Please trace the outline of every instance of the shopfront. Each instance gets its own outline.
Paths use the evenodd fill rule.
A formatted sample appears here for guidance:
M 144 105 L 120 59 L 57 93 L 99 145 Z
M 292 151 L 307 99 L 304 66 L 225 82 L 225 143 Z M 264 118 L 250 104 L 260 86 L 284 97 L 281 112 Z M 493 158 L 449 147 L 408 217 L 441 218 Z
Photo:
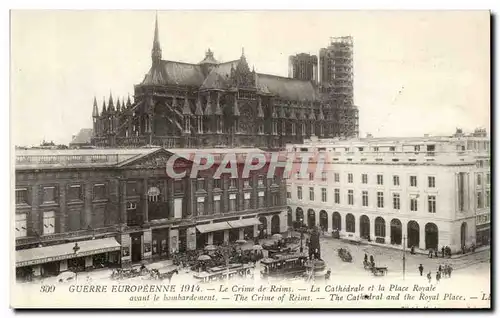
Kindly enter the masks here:
M 119 258 L 120 244 L 113 238 L 104 238 L 49 246 L 26 249 L 16 251 L 16 275 L 18 279 L 29 279 L 33 277 L 40 277 L 55 276 L 62 272 L 69 270 L 78 272 L 100 267 L 106 267 L 115 264 L 119 264 Z
M 478 225 L 476 227 L 476 245 L 479 246 L 490 245 L 490 240 L 491 236 L 490 229 L 490 223 L 486 224 Z
M 152 232 L 152 255 L 153 259 L 165 259 L 169 257 L 168 249 L 169 229 L 167 228 L 163 228 L 159 229 L 153 229 Z

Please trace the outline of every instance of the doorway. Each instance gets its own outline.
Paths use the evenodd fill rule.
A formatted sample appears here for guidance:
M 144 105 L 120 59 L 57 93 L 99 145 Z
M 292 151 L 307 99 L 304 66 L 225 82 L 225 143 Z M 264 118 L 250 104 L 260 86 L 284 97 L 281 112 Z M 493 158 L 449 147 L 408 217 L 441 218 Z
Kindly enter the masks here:
M 142 233 L 132 233 L 134 234 L 130 234 L 131 240 L 131 261 L 134 262 L 138 262 L 142 260 Z

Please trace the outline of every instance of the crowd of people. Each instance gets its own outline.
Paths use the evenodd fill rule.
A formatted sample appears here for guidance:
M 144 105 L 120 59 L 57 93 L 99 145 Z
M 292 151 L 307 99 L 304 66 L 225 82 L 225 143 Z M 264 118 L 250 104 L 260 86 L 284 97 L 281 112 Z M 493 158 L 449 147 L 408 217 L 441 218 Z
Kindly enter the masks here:
M 446 264 L 444 265 L 440 265 L 437 269 L 435 277 L 436 281 L 436 283 L 439 283 L 440 279 L 443 278 L 451 278 L 451 276 L 453 269 L 451 265 Z M 418 268 L 421 277 L 422 275 L 423 277 L 424 268 L 422 264 L 420 264 Z M 430 284 L 432 280 L 432 273 L 430 270 L 427 275 L 428 280 Z

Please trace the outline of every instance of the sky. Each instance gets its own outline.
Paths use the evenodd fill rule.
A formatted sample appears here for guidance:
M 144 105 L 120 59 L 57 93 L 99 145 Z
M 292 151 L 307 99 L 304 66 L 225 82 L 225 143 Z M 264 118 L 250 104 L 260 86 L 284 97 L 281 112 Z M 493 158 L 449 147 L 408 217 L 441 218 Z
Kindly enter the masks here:
M 209 47 L 219 61 L 239 59 L 243 46 L 248 63 L 258 72 L 288 76 L 288 56 L 302 52 L 315 54 L 328 45 L 330 37 L 349 35 L 354 36 L 354 102 L 359 108 L 360 137 L 370 133 L 376 137 L 395 136 L 452 135 L 457 127 L 470 131 L 481 126 L 490 131 L 490 19 L 488 11 L 226 11 L 157 11 L 163 59 L 199 63 Z M 133 87 L 141 82 L 151 65 L 151 52 L 156 11 L 46 11 L 11 11 L 11 126 L 12 142 L 17 145 L 38 145 L 43 139 L 67 144 L 80 129 L 92 127 L 92 104 L 95 95 L 101 110 L 103 97 L 126 98 L 128 94 L 133 95 Z

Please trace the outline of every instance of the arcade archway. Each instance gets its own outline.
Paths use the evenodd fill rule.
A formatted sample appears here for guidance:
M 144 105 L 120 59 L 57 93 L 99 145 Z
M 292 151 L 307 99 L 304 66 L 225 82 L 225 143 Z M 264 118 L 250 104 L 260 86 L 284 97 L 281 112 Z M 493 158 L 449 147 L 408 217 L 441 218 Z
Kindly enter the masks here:
M 354 233 L 355 231 L 355 217 L 351 214 L 350 213 L 346 215 L 346 232 Z
M 420 239 L 420 230 L 419 225 L 415 220 L 414 222 L 413 220 L 408 222 L 407 227 L 408 238 L 407 241 L 407 247 L 410 248 L 414 246 L 418 248 L 419 247 Z
M 360 218 L 360 234 L 361 238 L 368 239 L 370 238 L 370 222 L 369 218 L 365 215 L 362 215 Z
M 280 219 L 278 215 L 274 215 L 271 219 L 271 234 L 281 233 L 280 232 Z
M 377 217 L 375 220 L 375 236 L 378 237 L 384 237 L 385 239 L 386 233 L 385 220 L 381 217 Z
M 332 217 L 332 226 L 333 230 L 337 230 L 340 231 L 342 230 L 342 226 L 341 217 L 340 213 L 336 212 L 333 212 Z
M 426 249 L 437 249 L 438 247 L 438 228 L 436 224 L 432 223 L 427 223 L 425 226 L 425 237 Z
M 390 232 L 391 238 L 391 244 L 401 245 L 402 243 L 402 224 L 400 220 L 398 219 L 392 219 L 391 222 L 391 234 Z
M 328 229 L 328 215 L 326 211 L 322 210 L 320 212 L 320 227 L 323 231 L 327 231 Z
M 316 220 L 315 211 L 313 209 L 309 209 L 307 215 L 307 224 L 310 229 L 316 225 Z
M 468 232 L 467 223 L 465 222 L 463 222 L 461 226 L 461 247 L 463 247 L 467 244 L 466 243 Z

